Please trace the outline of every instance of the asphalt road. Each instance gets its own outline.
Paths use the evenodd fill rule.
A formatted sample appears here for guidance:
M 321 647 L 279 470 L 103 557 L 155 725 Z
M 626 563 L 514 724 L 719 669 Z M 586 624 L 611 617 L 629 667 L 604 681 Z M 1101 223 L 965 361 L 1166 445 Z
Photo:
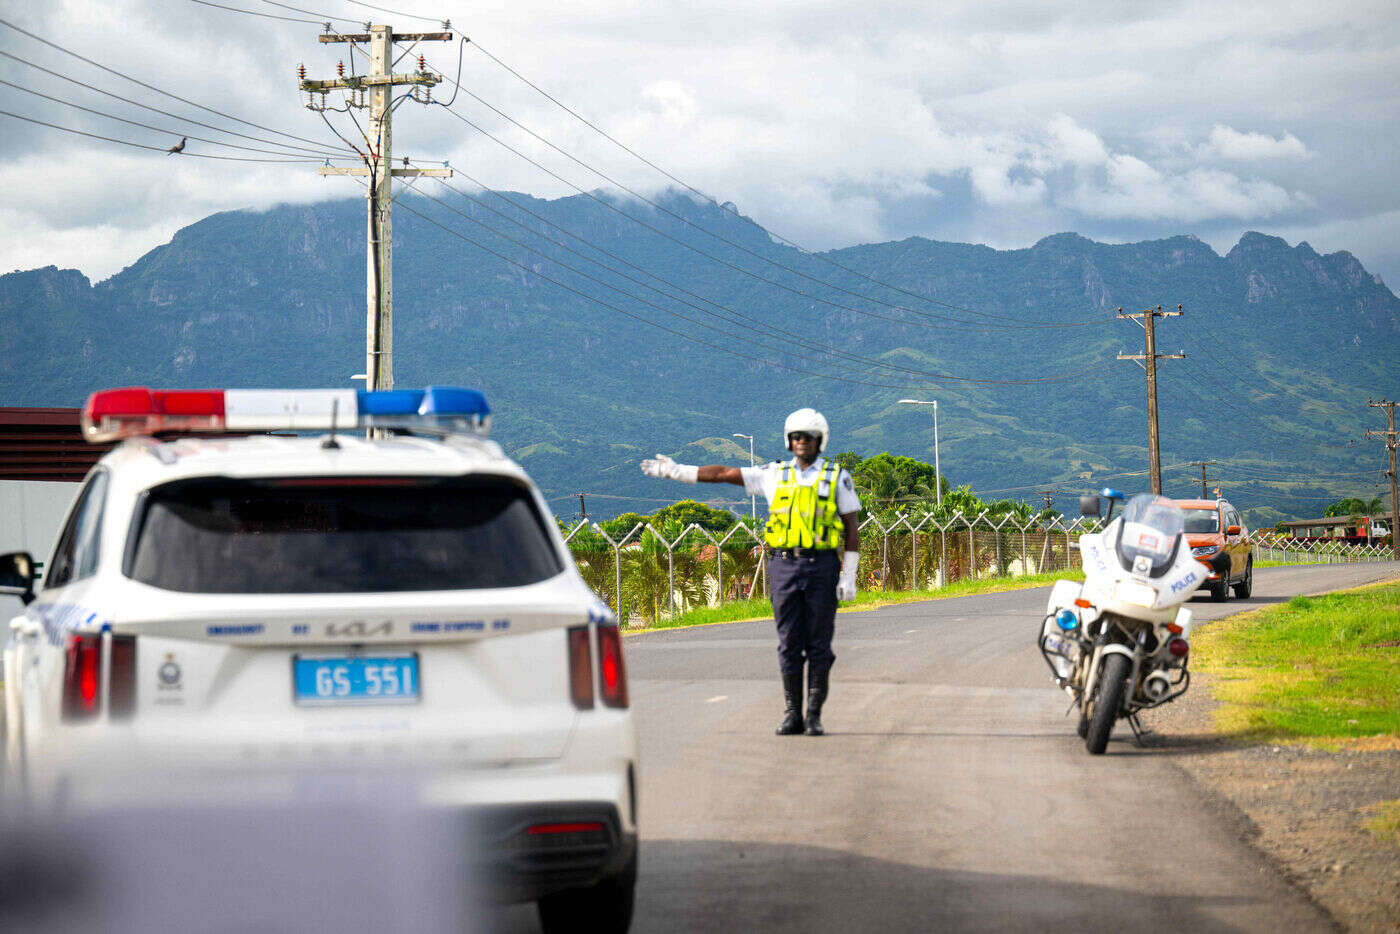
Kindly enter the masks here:
M 1048 590 L 1041 589 L 896 606 L 838 616 L 835 666 L 822 738 L 776 737 L 781 701 L 772 621 L 648 633 L 625 641 L 643 757 L 640 788 L 642 846 L 636 931 L 829 931 L 1034 930 L 1290 931 L 1331 929 L 1328 920 L 1242 841 L 1243 819 L 1200 789 L 1172 762 L 1172 748 L 1139 749 L 1121 724 L 1104 757 L 1089 757 L 1034 645 Z M 1201 596 L 1191 602 L 1198 622 L 1288 598 L 1400 576 L 1400 563 L 1265 569 L 1256 572 L 1254 598 L 1216 604 Z M 533 922 L 522 912 L 509 927 L 528 931 Z

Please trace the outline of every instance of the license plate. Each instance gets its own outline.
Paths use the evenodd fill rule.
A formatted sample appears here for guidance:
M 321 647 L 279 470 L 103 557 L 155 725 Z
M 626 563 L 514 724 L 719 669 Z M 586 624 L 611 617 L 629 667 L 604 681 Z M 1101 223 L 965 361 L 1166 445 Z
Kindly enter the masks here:
M 328 655 L 293 655 L 293 692 L 295 702 L 300 705 L 360 705 L 417 703 L 420 697 L 420 685 L 418 656 L 414 653 L 362 656 Z

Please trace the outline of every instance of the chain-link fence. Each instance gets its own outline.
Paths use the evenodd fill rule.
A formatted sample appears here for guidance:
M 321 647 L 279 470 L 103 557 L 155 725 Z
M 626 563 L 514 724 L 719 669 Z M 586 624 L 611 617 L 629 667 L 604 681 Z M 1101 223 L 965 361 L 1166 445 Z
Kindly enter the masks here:
M 614 538 L 598 524 L 583 520 L 562 532 L 586 581 L 628 626 L 646 626 L 696 607 L 715 607 L 738 599 L 767 596 L 766 562 L 762 545 L 762 528 L 741 520 L 721 533 L 693 524 L 638 522 L 627 534 Z M 961 580 L 1032 575 L 1079 567 L 1078 535 L 1098 529 L 1098 519 L 1025 519 L 1010 515 L 995 517 L 985 511 L 975 516 L 958 515 L 940 521 L 931 515 L 868 516 L 860 525 L 860 559 L 857 579 L 860 590 L 890 592 L 938 589 Z M 1303 564 L 1392 560 L 1389 545 L 1301 540 L 1267 530 L 1252 533 L 1256 560 Z
M 1391 546 L 1378 540 L 1370 543 L 1352 543 L 1334 540 L 1299 538 L 1270 530 L 1255 531 L 1252 537 L 1257 561 L 1276 561 L 1288 564 L 1343 563 L 1352 562 L 1376 562 L 1393 560 L 1394 554 Z
M 693 523 L 638 523 L 622 537 L 614 537 L 597 524 L 582 520 L 562 532 L 586 581 L 628 626 L 646 626 L 696 607 L 713 607 L 738 599 L 767 596 L 766 561 L 762 544 L 762 528 L 740 521 L 720 534 Z M 868 516 L 860 525 L 859 588 L 887 592 L 937 589 L 960 580 L 1037 574 L 1079 567 L 1077 535 L 1098 528 L 1097 519 L 1021 519 L 1013 515 L 994 517 L 985 511 L 977 516 L 956 516 L 941 520 L 929 515 Z

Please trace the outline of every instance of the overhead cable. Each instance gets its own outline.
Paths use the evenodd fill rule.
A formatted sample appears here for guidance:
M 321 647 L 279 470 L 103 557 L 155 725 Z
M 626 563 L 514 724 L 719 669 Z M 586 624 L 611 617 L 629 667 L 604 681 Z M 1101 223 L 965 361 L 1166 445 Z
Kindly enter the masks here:
M 879 383 L 808 370 L 771 360 L 750 355 L 677 330 L 621 308 L 562 282 L 513 259 L 467 236 L 415 209 L 409 204 L 404 203 L 399 206 L 429 223 L 522 271 L 536 276 L 588 301 L 685 340 L 715 349 L 725 353 L 755 362 L 832 381 L 892 389 L 905 389 L 918 384 L 909 383 L 899 384 Z M 1000 382 L 950 377 L 961 382 Z
M 1344 411 L 1351 411 L 1339 402 L 1319 399 L 1301 394 L 1298 390 L 1277 382 L 1260 371 L 1256 370 L 1252 374 L 1283 392 L 1305 401 L 1332 407 Z M 1229 353 L 1228 344 L 1207 326 L 1200 321 L 1200 314 L 1192 318 L 1192 327 L 1187 330 L 1203 333 L 1219 344 L 1222 350 Z M 1231 366 L 1198 341 L 1196 346 L 1223 366 L 1227 368 Z
M 725 312 L 732 317 L 725 317 L 698 304 L 678 297 L 589 256 L 515 219 L 441 179 L 436 179 L 442 186 L 517 227 L 615 275 L 673 301 L 730 324 L 762 329 L 781 339 L 795 342 L 801 346 L 863 366 L 874 367 L 925 378 L 941 378 L 942 374 L 902 366 L 821 343 L 698 295 L 609 251 L 569 234 L 592 249 L 681 293 Z M 564 230 L 536 213 L 522 207 L 525 212 L 556 229 Z M 460 169 L 453 170 L 477 185 L 482 184 Z M 490 191 L 512 204 L 516 203 L 497 192 Z M 481 223 L 468 215 L 462 214 L 466 219 Z M 494 232 L 500 233 L 487 225 L 481 225 Z
M 738 334 L 669 309 L 612 285 L 594 276 L 511 237 L 467 214 L 424 192 L 418 194 L 511 243 L 618 294 L 684 320 L 751 344 L 763 350 L 785 354 L 793 354 L 790 349 L 759 343 L 750 334 Z M 898 370 L 904 370 L 922 379 L 947 380 L 963 380 L 968 378 L 887 365 L 880 361 L 849 355 L 858 363 L 865 365 L 886 366 Z M 999 384 L 1016 385 L 1045 382 L 1081 376 L 1080 371 L 1076 370 L 1070 373 L 1039 379 L 1004 381 L 979 381 Z M 817 343 L 802 341 L 811 349 L 837 356 L 845 354 L 838 349 Z M 714 313 L 667 295 L 667 297 L 731 324 L 739 323 L 724 319 Z M 625 274 L 610 270 L 626 279 L 647 288 L 651 287 Z M 663 295 L 660 290 L 652 289 Z
M 326 146 L 323 142 L 295 135 L 246 120 L 214 109 L 174 94 L 106 66 L 41 37 L 6 20 L 0 18 L 0 24 L 54 49 L 77 59 L 115 76 L 120 77 L 147 89 L 218 116 L 274 134 L 318 146 Z
M 156 152 L 169 152 L 165 147 L 147 145 L 78 130 L 24 116 L 0 109 L 0 114 L 32 123 L 74 134 Z M 268 159 L 215 155 L 184 152 L 182 156 L 230 161 L 261 163 L 297 163 L 318 162 L 322 160 L 312 157 L 298 157 L 282 159 Z
M 447 21 L 443 18 L 427 17 L 419 15 L 406 13 L 388 8 L 371 4 L 360 0 L 344 0 L 355 5 L 411 19 L 416 19 L 422 21 L 437 23 L 443 23 Z
M 604 208 L 688 250 L 753 279 L 803 298 L 860 315 L 888 321 L 908 327 L 927 328 L 948 327 L 947 320 L 967 325 L 962 330 L 986 332 L 997 332 L 1060 327 L 1057 325 L 992 325 L 953 318 L 932 322 L 899 318 L 821 298 L 727 261 L 634 216 L 561 176 L 499 138 L 454 109 L 448 108 L 447 112 L 499 145 Z
M 167 129 L 116 116 L 108 113 L 87 107 L 0 79 L 0 84 L 82 111 L 130 125 L 174 136 L 185 136 L 189 139 L 233 149 L 283 156 L 296 155 L 290 152 L 238 145 L 186 134 L 182 131 Z M 354 158 L 337 154 L 327 158 L 340 159 Z
M 724 206 L 713 196 L 690 185 L 618 140 L 589 120 L 526 78 L 473 40 L 472 45 L 502 68 L 610 142 L 651 168 L 705 200 L 724 210 Z M 927 303 L 992 319 L 1021 321 L 1013 316 L 994 314 L 950 303 L 882 281 L 838 262 L 823 254 L 809 249 L 754 222 L 764 233 L 813 258 L 872 283 Z M 569 154 L 512 119 L 515 125 L 601 177 L 655 206 L 665 210 Z M 760 258 L 797 274 L 866 300 L 910 311 L 914 310 L 847 290 L 821 279 L 808 276 L 795 269 L 753 253 Z M 746 252 L 752 252 L 738 244 L 695 224 L 689 224 Z M 1080 322 L 1056 323 L 1062 327 L 1084 326 L 1102 323 L 1095 320 Z M 477 98 L 480 102 L 494 110 L 489 103 Z
M 892 303 L 848 289 L 809 274 L 766 256 L 735 241 L 714 233 L 618 181 L 600 170 L 579 159 L 497 108 L 470 90 L 459 86 L 461 91 L 524 132 L 605 181 L 681 223 L 727 245 L 774 267 L 819 285 L 864 301 L 933 320 L 959 321 L 970 324 L 979 323 L 944 315 L 912 309 L 904 305 Z M 1010 330 L 1080 327 L 1105 324 L 1105 320 L 1088 320 L 1076 322 L 1004 325 L 993 326 Z M 973 310 L 959 309 L 986 318 L 1003 319 L 1007 317 Z M 697 251 L 710 258 L 733 268 L 740 268 L 702 251 Z M 644 223 L 633 216 L 623 213 L 637 223 Z M 805 296 L 820 301 L 824 301 L 808 294 L 799 292 Z M 851 309 L 859 313 L 870 314 L 874 313 Z M 530 160 L 535 166 L 540 164 Z
M 318 16 L 321 20 L 321 25 L 329 25 L 324 21 L 329 21 L 360 24 L 360 20 L 343 17 L 339 17 L 308 10 L 282 3 L 277 0 L 262 0 L 262 2 L 274 6 L 296 12 L 305 13 L 312 16 Z
M 320 148 L 315 149 L 262 138 L 227 129 L 183 116 L 133 100 L 86 83 L 49 69 L 30 61 L 0 50 L 1 56 L 23 64 L 49 75 L 106 96 L 165 116 L 232 136 L 269 144 L 293 151 L 340 158 L 341 153 L 336 149 L 324 144 L 318 144 Z
M 277 20 L 294 22 L 307 23 L 313 25 L 323 25 L 317 21 L 262 12 L 232 7 L 206 0 L 189 0 L 200 5 L 218 8 L 228 11 Z

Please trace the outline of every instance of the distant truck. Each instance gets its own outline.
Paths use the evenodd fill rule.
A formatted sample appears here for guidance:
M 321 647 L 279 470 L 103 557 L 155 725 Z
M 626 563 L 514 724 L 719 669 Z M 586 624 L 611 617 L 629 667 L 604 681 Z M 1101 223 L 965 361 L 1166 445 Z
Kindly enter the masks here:
M 1285 521 L 1278 523 L 1275 528 L 1295 540 L 1307 542 L 1337 542 L 1351 544 L 1362 544 L 1386 542 L 1392 532 L 1383 520 L 1362 516 L 1352 515 L 1339 517 Z

